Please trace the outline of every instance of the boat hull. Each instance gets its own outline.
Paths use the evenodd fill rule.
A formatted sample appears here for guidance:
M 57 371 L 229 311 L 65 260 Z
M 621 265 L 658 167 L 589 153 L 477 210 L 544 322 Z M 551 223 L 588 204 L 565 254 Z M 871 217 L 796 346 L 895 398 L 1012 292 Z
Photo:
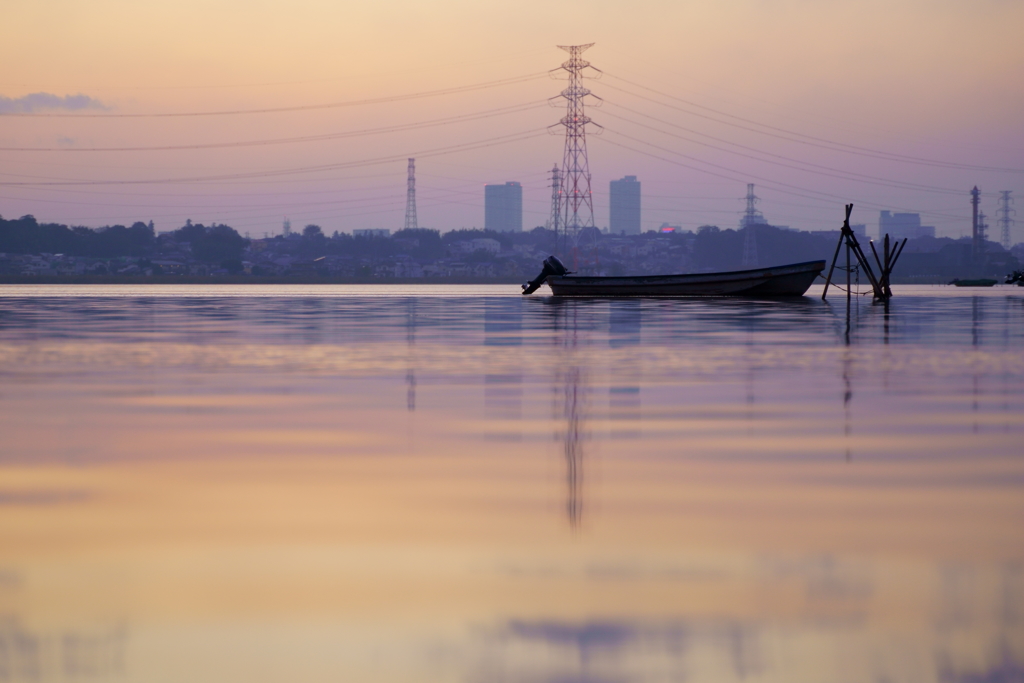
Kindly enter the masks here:
M 586 277 L 570 275 L 548 277 L 546 281 L 555 296 L 588 296 L 607 297 L 640 296 L 644 297 L 661 296 L 679 297 L 684 296 L 740 296 L 764 298 L 793 297 L 802 296 L 827 265 L 823 260 L 767 268 L 718 273 L 714 273 L 619 277 Z

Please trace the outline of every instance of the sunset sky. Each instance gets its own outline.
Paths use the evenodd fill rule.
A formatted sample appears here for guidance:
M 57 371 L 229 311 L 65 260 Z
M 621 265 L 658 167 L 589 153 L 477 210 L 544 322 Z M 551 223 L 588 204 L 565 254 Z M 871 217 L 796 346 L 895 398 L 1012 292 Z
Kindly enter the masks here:
M 767 221 L 806 230 L 836 228 L 845 202 L 855 203 L 853 220 L 874 230 L 880 209 L 916 211 L 944 237 L 970 234 L 969 188 L 978 184 L 994 240 L 998 191 L 1024 196 L 1024 3 L 1011 0 L 954 1 L 663 1 L 479 3 L 462 0 L 342 3 L 314 0 L 242 1 L 5 0 L 0 42 L 0 215 L 93 226 L 154 220 L 158 231 L 174 230 L 186 221 L 226 223 L 255 237 L 280 231 L 285 216 L 297 227 L 316 222 L 327 232 L 403 226 L 406 157 L 417 157 L 419 224 L 443 230 L 483 225 L 483 184 L 516 180 L 524 184 L 524 229 L 545 223 L 550 202 L 547 176 L 563 155 L 560 132 L 544 130 L 559 120 L 561 82 L 545 74 L 566 59 L 556 45 L 595 43 L 585 56 L 605 74 L 589 85 L 605 104 L 588 112 L 605 130 L 592 129 L 589 146 L 597 226 L 607 226 L 609 180 L 635 174 L 643 184 L 644 229 L 662 225 L 736 227 L 747 182 L 755 182 Z M 1013 242 L 1024 241 L 1024 222 L 1019 221 Z

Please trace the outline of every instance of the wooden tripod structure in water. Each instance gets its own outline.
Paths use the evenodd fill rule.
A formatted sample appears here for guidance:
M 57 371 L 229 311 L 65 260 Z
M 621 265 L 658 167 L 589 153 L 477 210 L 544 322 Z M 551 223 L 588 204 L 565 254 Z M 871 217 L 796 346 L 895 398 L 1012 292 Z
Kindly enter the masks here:
M 845 243 L 846 248 L 847 298 L 851 296 L 851 253 L 856 259 L 860 268 L 864 271 L 873 289 L 874 300 L 885 302 L 891 298 L 890 277 L 893 268 L 907 242 L 906 238 L 890 247 L 890 239 L 888 234 L 884 235 L 883 258 L 880 259 L 873 242 L 869 241 L 880 275 L 876 277 L 849 223 L 853 205 L 847 203 L 845 220 L 841 229 L 841 233 L 828 274 L 821 300 L 825 300 L 841 250 Z

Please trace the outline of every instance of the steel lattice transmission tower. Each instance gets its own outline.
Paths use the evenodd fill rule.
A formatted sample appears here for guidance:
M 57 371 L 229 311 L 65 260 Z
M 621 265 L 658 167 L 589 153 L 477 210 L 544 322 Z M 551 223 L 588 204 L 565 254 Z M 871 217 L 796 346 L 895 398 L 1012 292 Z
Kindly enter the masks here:
M 758 257 L 755 228 L 759 225 L 765 225 L 766 221 L 760 211 L 756 210 L 756 203 L 760 200 L 754 193 L 754 183 L 747 183 L 746 208 L 741 223 L 744 234 L 744 245 L 742 261 L 743 266 L 756 267 L 758 263 Z
M 408 158 L 408 165 L 407 194 L 407 202 L 405 218 L 404 229 L 418 229 L 418 224 L 416 202 L 415 179 L 415 158 Z
M 551 206 L 549 219 L 546 227 L 554 231 L 557 236 L 561 230 L 562 225 L 561 216 L 561 198 L 562 200 L 560 170 L 556 163 L 551 170 Z
M 979 216 L 980 194 L 979 188 L 975 186 L 970 193 L 971 197 L 972 211 L 972 260 L 977 263 L 982 251 L 982 245 L 984 237 L 979 236 Z
M 1013 201 L 1011 191 L 1000 191 L 1000 205 L 997 212 L 1002 246 L 1008 250 L 1012 247 L 1011 232 L 1011 228 L 1015 221 L 1010 217 L 1017 212 L 1010 208 Z
M 562 238 L 560 246 L 564 254 L 571 250 L 575 256 L 581 229 L 594 226 L 593 204 L 586 141 L 586 125 L 593 122 L 585 115 L 584 99 L 593 94 L 583 84 L 584 70 L 590 68 L 601 73 L 581 56 L 592 44 L 558 47 L 569 53 L 570 58 L 559 67 L 569 73 L 568 86 L 559 94 L 567 103 L 566 115 L 558 123 L 565 128 L 565 144 L 561 177 L 562 199 L 561 213 L 562 219 Z

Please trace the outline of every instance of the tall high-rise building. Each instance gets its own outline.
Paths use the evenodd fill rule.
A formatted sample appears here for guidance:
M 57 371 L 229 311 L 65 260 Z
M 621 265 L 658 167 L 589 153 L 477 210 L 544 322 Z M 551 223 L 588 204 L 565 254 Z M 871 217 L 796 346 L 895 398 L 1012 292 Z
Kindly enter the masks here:
M 522 232 L 522 185 L 517 182 L 507 182 L 500 185 L 485 185 L 485 229 L 502 232 Z
M 641 185 L 636 176 L 625 176 L 623 179 L 610 181 L 610 212 L 609 229 L 612 234 L 641 234 Z

